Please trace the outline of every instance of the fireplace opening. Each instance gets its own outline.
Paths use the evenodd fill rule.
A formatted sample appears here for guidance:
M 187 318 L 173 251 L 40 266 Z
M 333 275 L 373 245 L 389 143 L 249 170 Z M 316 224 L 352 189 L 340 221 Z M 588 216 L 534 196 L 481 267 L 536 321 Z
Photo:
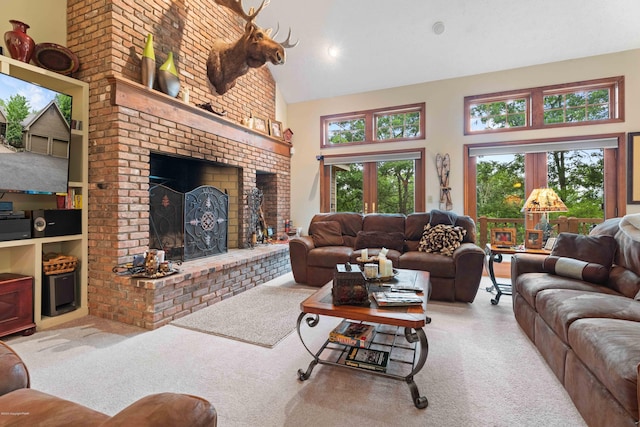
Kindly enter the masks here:
M 226 252 L 228 247 L 238 247 L 240 210 L 238 200 L 241 169 L 218 163 L 154 153 L 150 155 L 149 199 L 149 248 L 164 250 L 168 259 L 177 260 L 189 260 Z

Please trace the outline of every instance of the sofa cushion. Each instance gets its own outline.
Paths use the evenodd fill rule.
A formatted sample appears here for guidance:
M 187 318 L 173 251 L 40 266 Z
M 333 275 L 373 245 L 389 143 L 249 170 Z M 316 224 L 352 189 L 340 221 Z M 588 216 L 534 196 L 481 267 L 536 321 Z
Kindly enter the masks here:
M 569 289 L 578 290 L 582 292 L 592 292 L 618 295 L 618 293 L 608 287 L 590 283 L 580 280 L 556 276 L 549 273 L 526 273 L 518 276 L 515 280 L 514 286 L 515 292 L 522 296 L 532 308 L 537 309 L 536 304 L 536 297 L 539 292 L 549 289 Z
M 424 231 L 418 247 L 418 250 L 422 252 L 434 253 L 438 253 L 449 256 L 453 256 L 453 252 L 460 246 L 467 231 L 461 227 L 442 224 L 438 224 L 433 227 L 430 223 L 424 226 Z
M 390 232 L 368 231 L 360 231 L 356 237 L 355 246 L 355 250 L 370 248 L 383 248 L 392 249 L 401 252 L 404 250 L 404 234 L 401 232 Z
M 600 264 L 590 263 L 572 258 L 553 256 L 549 256 L 544 259 L 543 266 L 544 270 L 552 274 L 586 281 L 599 284 L 606 283 L 609 276 L 610 268 Z
M 638 414 L 638 374 L 637 367 L 640 362 L 640 323 L 617 319 L 590 319 L 576 320 L 571 326 L 568 333 L 569 343 L 575 354 L 589 370 L 608 390 L 623 407 L 631 414 Z
M 595 283 L 603 283 L 607 281 L 617 248 L 617 243 L 613 237 L 605 235 L 582 235 L 570 233 L 560 233 L 558 237 L 548 260 L 544 264 L 545 270 L 553 274 L 584 280 Z
M 342 246 L 344 242 L 341 231 L 340 223 L 336 221 L 318 221 L 310 224 L 309 233 L 310 233 L 316 247 L 331 246 Z
M 627 298 L 623 296 L 563 289 L 547 290 L 539 292 L 536 298 L 536 309 L 541 317 L 563 342 L 568 343 L 568 329 L 574 321 L 584 318 L 613 318 L 640 322 L 640 302 Z

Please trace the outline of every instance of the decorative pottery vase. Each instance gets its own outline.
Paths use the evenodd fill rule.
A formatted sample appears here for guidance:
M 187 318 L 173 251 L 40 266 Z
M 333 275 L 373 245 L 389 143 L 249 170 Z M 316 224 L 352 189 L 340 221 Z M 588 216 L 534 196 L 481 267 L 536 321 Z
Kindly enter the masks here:
M 172 97 L 176 97 L 178 95 L 180 88 L 180 82 L 178 72 L 175 65 L 172 52 L 169 52 L 168 57 L 164 64 L 159 69 L 157 77 L 158 77 L 158 82 L 162 91 L 163 92 Z
M 5 43 L 10 54 L 11 58 L 27 63 L 30 63 L 35 47 L 35 42 L 30 36 L 26 34 L 27 29 L 30 28 L 28 24 L 15 20 L 8 21 L 13 25 L 13 30 L 7 31 L 4 35 Z
M 153 45 L 153 34 L 148 34 L 146 41 L 145 46 L 142 57 L 141 66 L 141 72 L 142 84 L 152 89 L 154 84 L 156 69 L 155 55 Z

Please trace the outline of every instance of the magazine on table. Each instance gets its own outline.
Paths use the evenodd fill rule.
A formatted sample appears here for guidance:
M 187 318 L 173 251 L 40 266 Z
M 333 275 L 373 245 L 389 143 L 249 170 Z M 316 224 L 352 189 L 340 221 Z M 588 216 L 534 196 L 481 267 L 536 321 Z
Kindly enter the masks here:
M 351 322 L 347 320 L 344 320 L 330 332 L 329 341 L 356 347 L 366 347 L 371 340 L 373 336 L 375 329 L 373 325 L 362 323 Z
M 345 361 L 346 365 L 382 372 L 386 372 L 390 352 L 377 350 L 360 348 L 358 347 L 351 347 L 348 352 Z
M 382 307 L 389 306 L 403 306 L 420 305 L 423 303 L 423 299 L 419 296 L 412 293 L 404 292 L 396 292 L 385 291 L 381 292 L 373 292 L 373 296 L 377 304 Z

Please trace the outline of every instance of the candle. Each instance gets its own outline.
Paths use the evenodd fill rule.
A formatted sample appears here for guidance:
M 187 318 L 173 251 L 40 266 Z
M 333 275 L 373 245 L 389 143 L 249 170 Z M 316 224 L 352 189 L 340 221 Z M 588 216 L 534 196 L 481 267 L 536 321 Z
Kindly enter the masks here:
M 380 260 L 379 265 L 380 263 L 380 275 L 383 277 L 389 277 L 393 275 L 392 265 L 392 261 L 388 259 L 385 258 Z
M 361 250 L 361 258 L 363 261 L 367 261 L 369 259 L 368 254 L 368 248 L 367 250 L 366 248 Z

